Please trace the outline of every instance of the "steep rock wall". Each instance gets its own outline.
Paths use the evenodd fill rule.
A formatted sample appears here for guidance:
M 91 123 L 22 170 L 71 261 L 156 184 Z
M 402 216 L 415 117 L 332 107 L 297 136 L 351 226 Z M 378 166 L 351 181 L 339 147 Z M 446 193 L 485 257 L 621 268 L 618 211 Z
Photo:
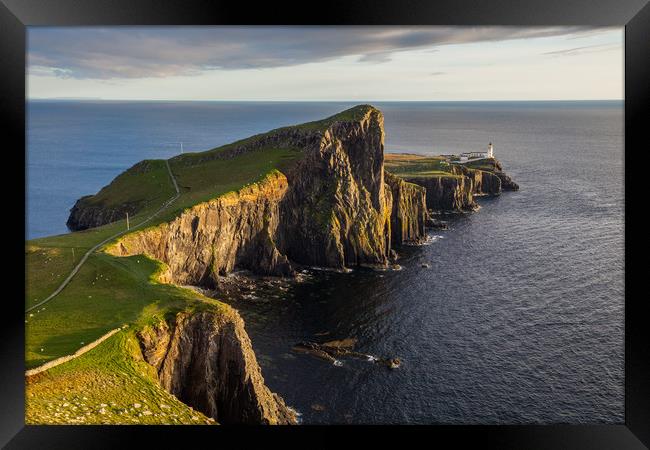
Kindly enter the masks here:
M 405 181 L 385 171 L 385 178 L 386 185 L 390 188 L 392 195 L 391 232 L 391 239 L 393 244 L 398 245 L 411 242 L 419 242 L 425 235 L 425 226 L 428 216 L 426 201 L 426 189 L 420 186 Z
M 137 204 L 123 204 L 116 207 L 108 208 L 104 206 L 94 205 L 90 205 L 88 201 L 94 196 L 91 195 L 80 197 L 71 209 L 66 225 L 71 231 L 78 231 L 96 227 L 125 218 L 127 213 L 132 216 L 142 208 Z
M 286 175 L 276 171 L 261 182 L 188 209 L 171 222 L 128 234 L 106 249 L 109 253 L 122 256 L 142 253 L 166 263 L 169 268 L 169 279 L 180 284 L 195 284 L 211 287 L 218 283 L 219 277 L 238 267 L 249 269 L 256 273 L 271 275 L 287 275 L 293 272 L 290 262 L 337 268 L 364 265 L 384 266 L 388 263 L 393 235 L 397 244 L 406 240 L 413 241 L 424 237 L 425 214 L 421 211 L 423 190 L 403 187 L 395 190 L 384 181 L 383 152 L 383 116 L 375 108 L 368 108 L 358 119 L 333 123 L 322 131 L 314 131 L 320 138 L 303 148 L 304 155 Z M 393 191 L 398 196 L 398 207 L 393 208 Z M 392 222 L 400 232 L 391 233 Z
M 383 152 L 384 144 L 383 115 L 377 109 L 369 108 L 360 120 L 335 122 L 324 131 L 317 147 L 306 150 L 305 155 L 288 175 L 290 188 L 281 205 L 281 232 L 278 237 L 278 247 L 292 260 L 300 263 L 338 268 L 359 265 L 386 265 L 390 248 L 390 234 L 391 194 L 384 184 Z
M 433 176 L 429 177 L 404 177 L 404 180 L 423 187 L 426 189 L 426 202 L 427 208 L 437 211 L 459 211 L 474 210 L 478 206 L 473 198 L 473 193 L 474 189 L 472 179 L 464 176 Z
M 142 330 L 138 334 L 144 359 L 156 368 L 161 385 L 180 400 L 223 424 L 296 424 L 296 414 L 287 407 L 281 397 L 271 392 L 266 386 L 252 348 L 250 340 L 244 329 L 243 321 L 237 312 L 224 305 L 223 310 L 194 313 L 180 313 L 169 323 L 163 321 Z
M 120 256 L 143 254 L 164 262 L 168 267 L 170 280 L 176 283 L 215 286 L 219 276 L 232 271 L 236 266 L 249 269 L 257 273 L 272 275 L 287 275 L 292 273 L 291 265 L 285 256 L 277 249 L 274 239 L 278 227 L 279 203 L 287 191 L 287 178 L 277 171 L 267 176 L 264 180 L 235 192 L 229 193 L 188 209 L 173 221 L 127 234 L 105 249 L 108 253 Z
M 472 193 L 475 195 L 488 195 L 493 196 L 500 195 L 502 190 L 500 178 L 492 172 L 476 169 L 469 168 L 461 165 L 452 165 L 452 173 L 464 176 L 470 179 L 472 183 L 473 189 Z

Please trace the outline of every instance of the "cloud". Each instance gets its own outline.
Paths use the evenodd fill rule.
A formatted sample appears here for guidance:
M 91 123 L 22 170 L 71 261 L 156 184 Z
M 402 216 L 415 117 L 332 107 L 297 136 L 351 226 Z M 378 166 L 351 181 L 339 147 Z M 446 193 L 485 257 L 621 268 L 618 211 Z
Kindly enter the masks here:
M 593 28 L 575 27 L 526 28 L 506 27 L 332 27 L 308 27 L 151 26 L 147 27 L 40 27 L 28 28 L 28 61 L 30 74 L 49 74 L 61 77 L 84 79 L 139 78 L 199 74 L 207 70 L 263 69 L 321 62 L 348 56 L 357 56 L 361 63 L 381 63 L 390 60 L 392 54 L 402 51 L 453 44 L 593 33 Z
M 620 48 L 619 46 L 615 46 L 608 44 L 600 44 L 596 45 L 585 46 L 546 52 L 542 54 L 547 55 L 559 56 L 570 55 L 574 55 L 579 54 L 596 52 L 603 51 L 608 51 L 614 49 Z

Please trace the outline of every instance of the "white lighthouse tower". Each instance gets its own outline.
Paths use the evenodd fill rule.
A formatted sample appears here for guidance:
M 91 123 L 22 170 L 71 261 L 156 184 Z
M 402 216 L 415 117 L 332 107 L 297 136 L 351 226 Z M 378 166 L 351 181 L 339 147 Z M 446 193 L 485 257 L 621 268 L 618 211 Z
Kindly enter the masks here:
M 493 158 L 493 144 L 490 142 L 488 145 L 488 150 L 487 155 L 489 158 Z

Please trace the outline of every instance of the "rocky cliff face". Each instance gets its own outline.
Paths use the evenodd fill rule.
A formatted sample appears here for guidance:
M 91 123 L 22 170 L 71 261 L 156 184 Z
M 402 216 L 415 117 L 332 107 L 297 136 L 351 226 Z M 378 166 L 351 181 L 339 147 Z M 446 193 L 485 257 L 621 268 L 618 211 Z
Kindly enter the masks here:
M 481 170 L 468 168 L 467 166 L 455 165 L 452 168 L 452 173 L 466 177 L 470 179 L 472 183 L 472 191 L 473 195 L 488 195 L 493 196 L 500 195 L 502 191 L 501 182 L 500 178 L 492 172 Z
M 305 264 L 341 268 L 359 265 L 386 265 L 390 248 L 390 234 L 391 194 L 384 184 L 383 154 L 384 144 L 383 115 L 370 106 L 359 120 L 335 122 L 324 131 L 317 146 L 306 150 L 305 155 L 288 176 L 290 187 L 281 205 L 280 233 L 278 237 L 278 245 L 290 260 Z
M 429 177 L 404 177 L 404 180 L 426 188 L 426 202 L 427 208 L 437 211 L 466 211 L 475 210 L 478 206 L 474 200 L 473 196 L 474 188 L 472 179 L 465 176 L 433 176 Z
M 123 204 L 118 207 L 108 208 L 104 206 L 92 205 L 88 204 L 88 200 L 94 197 L 89 195 L 82 197 L 76 201 L 72 209 L 66 223 L 69 230 L 76 231 L 96 227 L 122 219 L 128 214 L 133 215 L 140 209 L 138 205 L 134 204 Z
M 386 185 L 390 188 L 392 196 L 391 231 L 391 239 L 394 244 L 399 245 L 405 243 L 416 243 L 422 240 L 425 235 L 425 223 L 427 222 L 428 216 L 426 201 L 426 189 L 420 186 L 406 182 L 398 177 L 393 175 L 385 171 L 385 178 Z
M 512 180 L 511 177 L 504 173 L 505 172 L 499 171 L 501 172 L 495 172 L 495 176 L 499 178 L 501 182 L 501 186 L 503 190 L 511 191 L 515 191 L 519 190 L 519 185 Z
M 180 400 L 223 424 L 296 424 L 296 415 L 277 394 L 272 393 L 265 385 L 241 317 L 232 308 L 224 307 L 224 311 L 191 313 L 180 313 L 169 323 L 163 321 L 142 330 L 138 334 L 144 359 L 156 368 L 161 385 Z
M 179 284 L 193 284 L 212 287 L 219 282 L 219 277 L 238 267 L 268 275 L 288 275 L 294 272 L 290 262 L 343 269 L 352 265 L 387 265 L 393 235 L 397 244 L 424 238 L 423 190 L 394 181 L 390 187 L 384 180 L 383 155 L 383 117 L 378 110 L 368 107 L 357 120 L 335 121 L 325 129 L 308 132 L 309 136 L 320 136 L 317 140 L 310 138 L 305 141 L 304 156 L 286 175 L 276 171 L 261 182 L 190 208 L 170 222 L 131 233 L 121 238 L 106 251 L 121 256 L 143 253 L 165 263 L 169 268 L 169 279 Z M 395 233 L 391 232 L 392 223 L 397 227 Z M 398 205 L 392 207 L 395 196 Z
M 291 264 L 275 245 L 279 216 L 279 203 L 288 190 L 287 178 L 279 172 L 273 172 L 260 182 L 190 208 L 170 222 L 127 234 L 105 250 L 109 253 L 120 256 L 143 254 L 165 263 L 168 268 L 168 279 L 178 284 L 190 284 L 214 287 L 220 275 L 224 275 L 237 267 L 246 268 L 256 273 L 270 275 L 288 275 L 292 273 Z

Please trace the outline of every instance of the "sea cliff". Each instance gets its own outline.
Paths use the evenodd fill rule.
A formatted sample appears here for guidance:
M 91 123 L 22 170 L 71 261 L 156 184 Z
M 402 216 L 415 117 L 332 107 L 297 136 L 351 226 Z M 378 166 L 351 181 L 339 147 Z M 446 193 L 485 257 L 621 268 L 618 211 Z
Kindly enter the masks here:
M 423 163 L 419 156 L 411 156 L 407 164 L 417 164 L 420 169 L 394 173 L 385 170 L 383 113 L 369 105 L 361 105 L 324 120 L 275 130 L 207 152 L 180 155 L 168 161 L 146 161 L 131 168 L 97 194 L 80 199 L 73 208 L 68 222 L 72 229 L 83 229 L 118 220 L 122 214 L 137 214 L 161 199 L 159 185 L 182 172 L 186 178 L 178 196 L 187 206 L 148 227 L 124 234 L 103 248 L 107 254 L 122 257 L 143 254 L 161 263 L 157 282 L 218 288 L 228 274 L 239 268 L 264 276 L 293 276 L 299 266 L 318 266 L 341 270 L 358 267 L 386 268 L 393 262 L 396 246 L 425 241 L 427 224 L 436 224 L 429 211 L 465 211 L 477 209 L 475 196 L 500 194 L 502 190 L 518 188 L 495 161 L 481 169 L 449 164 L 445 166 L 437 159 Z M 140 329 L 138 336 L 144 359 L 155 368 L 161 385 L 180 400 L 221 423 L 295 424 L 296 414 L 266 387 L 241 318 L 231 307 L 194 312 L 183 312 Z M 269 170 L 229 191 L 211 195 L 211 174 L 223 163 L 247 156 L 267 155 L 275 149 L 289 149 L 296 155 L 291 164 Z M 146 180 L 149 188 L 122 199 L 123 186 L 142 185 Z M 201 183 L 200 196 L 191 190 L 194 173 Z M 435 164 L 435 170 L 423 166 Z
M 180 400 L 222 424 L 296 424 L 296 413 L 286 406 L 282 398 L 270 391 L 265 384 L 242 319 L 236 311 L 229 307 L 225 307 L 216 312 L 180 313 L 168 321 L 161 320 L 138 333 L 144 359 L 156 369 L 161 385 Z

